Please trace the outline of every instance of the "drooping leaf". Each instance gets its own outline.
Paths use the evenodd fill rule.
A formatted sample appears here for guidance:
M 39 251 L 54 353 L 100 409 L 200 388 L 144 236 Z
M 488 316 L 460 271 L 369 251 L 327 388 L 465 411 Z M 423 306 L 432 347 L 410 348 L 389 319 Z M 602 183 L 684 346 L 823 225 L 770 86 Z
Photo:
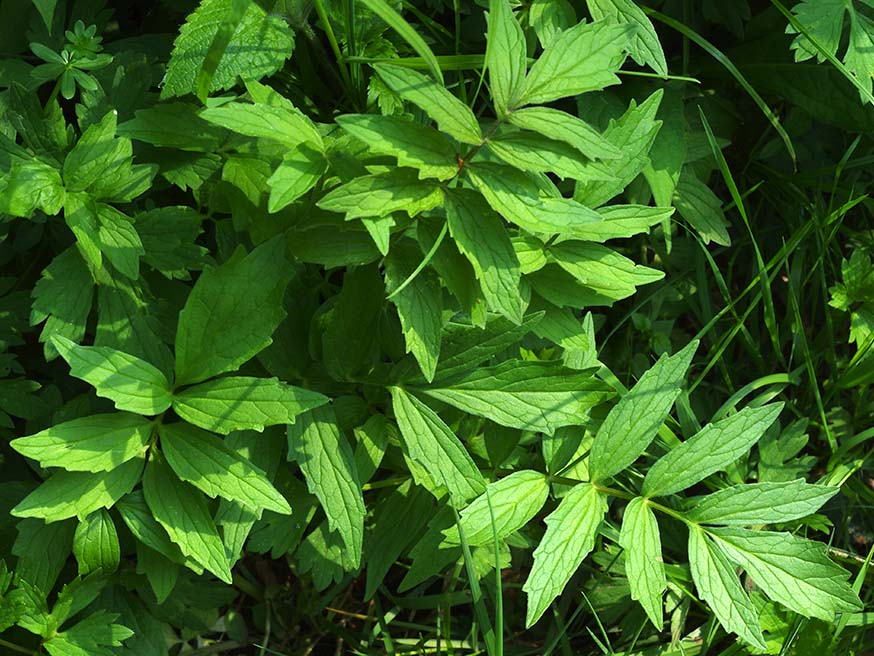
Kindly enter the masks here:
M 454 506 L 461 507 L 468 501 L 482 493 L 485 488 L 485 482 L 480 471 L 463 445 L 451 430 L 436 413 L 414 396 L 399 387 L 391 387 L 392 406 L 404 443 L 411 459 L 423 467 L 430 475 L 436 484 L 446 489 Z
M 588 420 L 587 410 L 611 397 L 609 389 L 589 372 L 572 371 L 552 362 L 510 360 L 493 367 L 481 367 L 461 376 L 422 389 L 423 393 L 477 416 L 482 416 L 507 427 L 550 433 L 562 426 L 585 424 Z
M 654 464 L 647 474 L 643 486 L 643 495 L 648 496 L 663 496 L 680 491 L 727 467 L 752 448 L 768 428 L 777 418 L 783 407 L 781 402 L 757 408 L 745 408 L 736 414 L 713 424 L 709 424 L 693 437 L 673 449 Z
M 152 452 L 143 479 L 143 493 L 151 513 L 184 555 L 189 557 L 227 583 L 231 583 L 232 579 L 225 551 L 205 499 L 200 492 L 178 478 L 159 454 Z
M 233 431 L 250 429 L 261 431 L 267 426 L 294 423 L 296 416 L 306 411 L 327 403 L 329 399 L 319 393 L 285 384 L 275 378 L 262 378 L 231 376 L 208 381 L 185 389 L 174 394 L 172 403 L 174 411 L 183 419 L 202 428 L 223 434 Z
M 109 508 L 119 499 L 130 491 L 139 480 L 143 465 L 142 459 L 136 457 L 108 471 L 96 472 L 74 472 L 62 471 L 56 472 L 10 511 L 12 515 L 19 517 L 36 517 L 52 522 L 73 517 L 83 518 L 100 508 Z
M 306 479 L 308 490 L 318 498 L 325 511 L 330 529 L 339 533 L 354 568 L 360 565 L 362 552 L 365 508 L 352 448 L 341 433 L 332 406 L 321 406 L 306 413 L 288 428 L 289 456 L 296 459 Z
M 70 374 L 87 382 L 95 387 L 97 395 L 112 400 L 117 409 L 144 415 L 158 415 L 170 407 L 171 387 L 163 373 L 151 364 L 129 354 L 107 347 L 81 346 L 62 336 L 54 336 L 52 343 L 70 367 Z
M 649 445 L 680 393 L 681 387 L 698 345 L 698 341 L 694 341 L 673 356 L 663 355 L 620 400 L 611 410 L 599 428 L 593 443 L 589 461 L 590 476 L 593 481 L 601 481 L 614 475 L 632 464 Z
M 130 460 L 144 455 L 153 426 L 151 421 L 137 415 L 125 413 L 112 413 L 80 418 L 57 424 L 33 435 L 12 440 L 10 445 L 24 456 L 38 461 L 44 467 L 62 467 L 69 471 L 94 472 L 109 471 Z
M 663 610 L 662 597 L 667 585 L 658 524 L 654 513 L 643 498 L 637 497 L 629 503 L 624 512 L 619 542 L 625 552 L 625 566 L 632 597 L 640 602 L 656 629 L 661 631 L 663 620 Z
M 549 491 L 549 485 L 545 474 L 531 470 L 520 470 L 489 484 L 484 492 L 470 503 L 460 514 L 460 525 L 468 544 L 473 547 L 491 545 L 495 539 L 500 540 L 518 530 L 534 517 L 546 501 Z M 459 526 L 452 526 L 444 532 L 446 541 L 452 544 L 461 544 Z
M 176 384 L 196 383 L 224 372 L 233 371 L 271 343 L 274 330 L 285 315 L 282 298 L 290 277 L 290 271 L 286 261 L 284 240 L 276 238 L 260 245 L 246 256 L 239 252 L 219 267 L 205 270 L 194 286 L 179 317 L 176 338 Z
M 266 509 L 282 514 L 291 514 L 291 509 L 286 500 L 273 486 L 264 472 L 226 445 L 224 441 L 202 430 L 181 423 L 171 424 L 162 424 L 159 431 L 163 453 L 171 468 L 180 479 L 189 483 L 212 498 L 217 496 L 240 503 L 254 510 Z
M 534 563 L 523 588 L 527 595 L 526 627 L 533 625 L 543 614 L 555 598 L 564 590 L 565 586 L 583 560 L 594 547 L 598 529 L 607 510 L 606 498 L 593 486 L 585 483 L 574 486 L 562 500 L 557 508 L 546 519 L 546 531 L 534 553 Z
M 490 87 L 498 117 L 503 117 L 521 89 L 527 70 L 527 49 L 523 31 L 515 17 L 508 0 L 490 0 L 489 5 L 487 46 L 485 64 L 489 72 Z
M 820 485 L 811 485 L 800 479 L 786 482 L 767 482 L 732 486 L 698 499 L 686 514 L 689 519 L 697 523 L 730 526 L 746 526 L 787 522 L 807 516 L 814 513 L 831 498 L 839 492 L 839 488 Z
M 100 568 L 106 575 L 116 571 L 120 561 L 120 550 L 116 528 L 110 515 L 106 510 L 100 509 L 81 520 L 74 534 L 73 551 L 77 561 L 79 574 L 84 575 Z

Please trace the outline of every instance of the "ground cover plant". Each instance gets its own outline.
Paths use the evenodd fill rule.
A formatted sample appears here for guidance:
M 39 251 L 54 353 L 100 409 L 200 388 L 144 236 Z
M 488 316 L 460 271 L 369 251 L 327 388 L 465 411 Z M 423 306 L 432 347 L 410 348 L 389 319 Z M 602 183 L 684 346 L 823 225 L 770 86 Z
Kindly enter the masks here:
M 208 0 L 116 3 L 99 0 L 0 0 L 0 506 L 0 645 L 6 652 L 58 656 L 216 654 L 868 654 L 874 649 L 871 627 L 874 480 L 871 471 L 874 316 L 870 182 L 874 124 L 874 2 L 565 1 Z

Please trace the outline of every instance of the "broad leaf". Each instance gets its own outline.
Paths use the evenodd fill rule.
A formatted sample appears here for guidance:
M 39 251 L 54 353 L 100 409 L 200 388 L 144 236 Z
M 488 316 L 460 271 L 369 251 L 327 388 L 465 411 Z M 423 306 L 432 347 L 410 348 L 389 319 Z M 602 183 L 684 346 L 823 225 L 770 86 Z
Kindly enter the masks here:
M 635 293 L 637 286 L 648 284 L 661 280 L 664 276 L 663 272 L 641 265 L 637 265 L 631 260 L 613 250 L 600 245 L 577 241 L 564 241 L 549 248 L 549 253 L 556 263 L 585 286 L 599 294 L 614 300 L 621 300 Z
M 143 478 L 143 491 L 146 502 L 154 517 L 185 556 L 189 557 L 227 583 L 231 583 L 232 579 L 225 551 L 205 499 L 200 492 L 178 478 L 159 454 L 152 453 Z
M 700 597 L 709 604 L 715 616 L 726 630 L 736 634 L 748 643 L 761 650 L 766 648 L 761 632 L 758 615 L 749 597 L 743 589 L 733 568 L 720 548 L 714 544 L 703 530 L 692 527 L 689 532 L 688 550 L 691 573 Z
M 546 520 L 547 529 L 534 553 L 534 563 L 523 588 L 527 595 L 526 627 L 533 625 L 562 591 L 583 560 L 594 547 L 598 529 L 607 510 L 606 498 L 593 486 L 588 484 L 579 484 L 572 488 Z
M 246 136 L 265 139 L 278 142 L 289 148 L 294 148 L 305 142 L 321 151 L 322 139 L 315 126 L 306 116 L 287 101 L 287 106 L 278 106 L 263 104 L 231 103 L 205 109 L 200 112 L 200 117 L 213 124 Z
M 813 485 L 800 480 L 781 482 L 769 482 L 732 486 L 698 499 L 685 516 L 692 521 L 702 524 L 713 524 L 727 526 L 746 526 L 787 522 L 813 514 L 831 498 L 839 492 L 839 488 L 820 485 Z
M 351 181 L 333 189 L 317 203 L 319 207 L 326 210 L 345 214 L 346 220 L 365 217 L 381 217 L 397 211 L 404 211 L 412 217 L 438 206 L 442 199 L 441 188 L 432 180 L 419 180 L 414 169 L 393 169 L 388 172 L 358 177 Z
M 308 490 L 318 498 L 326 514 L 330 528 L 339 534 L 354 567 L 359 567 L 361 560 L 363 539 L 365 508 L 353 453 L 348 441 L 340 431 L 332 406 L 321 406 L 300 417 L 296 423 L 288 427 L 289 458 L 297 461 L 306 479 Z
M 519 264 L 508 233 L 499 216 L 492 211 L 479 195 L 467 190 L 459 189 L 446 194 L 446 212 L 450 234 L 461 252 L 471 262 L 489 307 L 517 324 L 522 321 L 523 301 L 519 293 L 520 275 Z
M 630 502 L 624 511 L 619 542 L 625 552 L 625 567 L 632 598 L 640 602 L 656 629 L 661 631 L 663 622 L 663 610 L 662 597 L 667 585 L 658 524 L 654 513 L 643 498 L 637 497 Z
M 725 469 L 750 450 L 777 418 L 783 407 L 781 402 L 757 408 L 745 408 L 736 414 L 715 423 L 708 425 L 693 437 L 673 449 L 657 461 L 648 472 L 643 484 L 643 494 L 648 497 L 668 495 L 685 489 L 718 471 Z
M 561 140 L 556 140 L 535 132 L 505 128 L 488 139 L 488 150 L 508 164 L 520 170 L 535 173 L 552 173 L 563 179 L 571 179 L 583 182 L 610 180 L 612 176 L 599 165 L 589 163 L 577 149 Z
M 131 142 L 124 138 L 116 138 L 117 112 L 113 110 L 107 113 L 98 123 L 94 123 L 86 129 L 74 147 L 66 156 L 63 167 L 63 175 L 66 189 L 76 192 L 87 190 L 103 177 L 129 162 L 133 154 Z
M 788 534 L 737 528 L 716 528 L 708 530 L 732 562 L 744 568 L 768 596 L 794 611 L 807 617 L 815 617 L 831 623 L 836 613 L 856 611 L 863 607 L 857 595 L 846 581 L 850 574 L 827 558 L 825 545 Z
M 291 509 L 283 496 L 276 490 L 263 471 L 226 445 L 224 441 L 202 430 L 181 423 L 161 425 L 159 431 L 163 453 L 167 462 L 178 477 L 194 486 L 213 499 L 217 496 L 240 503 L 256 511 L 266 509 L 282 514 L 291 514 Z
M 38 461 L 44 467 L 62 467 L 70 471 L 93 472 L 109 471 L 134 458 L 141 457 L 145 452 L 154 424 L 143 417 L 126 413 L 112 413 L 80 418 L 57 424 L 33 435 L 12 440 L 10 445 L 24 456 Z
M 533 107 L 516 110 L 508 116 L 509 122 L 518 127 L 537 132 L 551 139 L 561 141 L 571 146 L 587 157 L 593 159 L 613 159 L 621 157 L 621 151 L 601 134 L 582 119 L 557 109 L 545 107 Z
M 329 399 L 321 394 L 283 383 L 275 378 L 260 378 L 231 376 L 205 382 L 174 394 L 172 403 L 174 411 L 183 419 L 202 428 L 224 434 L 237 430 L 251 429 L 261 431 L 267 426 L 294 423 L 296 416 L 306 411 L 327 403 Z
M 36 517 L 52 522 L 73 517 L 83 518 L 98 509 L 111 507 L 116 501 L 129 492 L 139 480 L 143 465 L 142 459 L 136 457 L 108 471 L 95 473 L 89 472 L 73 472 L 57 471 L 9 512 L 16 517 Z
M 54 336 L 52 342 L 59 353 L 70 366 L 70 374 L 94 386 L 97 395 L 112 400 L 117 409 L 144 415 L 156 415 L 165 411 L 170 405 L 171 395 L 170 384 L 162 372 L 152 365 L 136 357 L 112 348 L 93 346 L 81 346 L 64 337 Z
M 616 205 L 599 208 L 597 212 L 601 221 L 581 225 L 576 227 L 573 235 L 569 234 L 566 238 L 574 238 L 601 243 L 611 239 L 623 238 L 642 233 L 647 233 L 650 227 L 664 222 L 674 213 L 674 208 L 653 207 L 634 205 Z
M 665 420 L 681 391 L 681 387 L 698 345 L 698 341 L 694 341 L 673 356 L 662 355 L 659 359 L 620 400 L 603 421 L 595 437 L 589 459 L 590 476 L 592 481 L 602 481 L 627 468 L 644 452 Z
M 698 233 L 705 245 L 711 241 L 724 246 L 729 246 L 731 242 L 727 229 L 729 225 L 722 208 L 722 202 L 709 186 L 702 182 L 698 178 L 690 168 L 686 167 L 682 171 L 674 193 L 673 203 L 676 207 L 678 212 Z
M 549 484 L 544 474 L 531 470 L 520 470 L 488 485 L 483 493 L 471 502 L 460 514 L 460 527 L 464 532 L 465 539 L 470 546 L 480 546 L 491 545 L 496 540 L 501 540 L 521 528 L 536 515 L 546 501 L 549 491 Z M 451 544 L 461 544 L 459 526 L 454 526 L 444 531 L 446 541 Z
M 77 561 L 79 574 L 84 575 L 90 572 L 100 569 L 106 574 L 110 574 L 116 570 L 120 561 L 120 550 L 117 532 L 111 516 L 106 510 L 100 509 L 81 520 L 74 534 L 73 551 Z
M 33 300 L 29 322 L 34 325 L 45 321 L 39 340 L 45 344 L 46 359 L 53 359 L 58 354 L 50 342 L 51 335 L 60 335 L 79 342 L 85 335 L 87 317 L 91 311 L 94 288 L 91 275 L 85 262 L 75 247 L 71 247 L 57 255 L 43 271 L 32 292 Z
M 508 0 L 490 0 L 489 5 L 487 45 L 485 65 L 489 73 L 490 87 L 498 117 L 503 117 L 521 89 L 527 70 L 527 48 L 524 33 L 514 15 Z
M 269 212 L 277 212 L 307 193 L 321 178 L 325 171 L 327 163 L 323 155 L 304 143 L 293 148 L 285 154 L 279 165 L 267 181 L 270 191 L 268 203 Z
M 572 371 L 552 362 L 511 360 L 493 367 L 481 367 L 459 377 L 422 389 L 425 394 L 474 415 L 484 417 L 507 427 L 550 433 L 561 426 L 584 425 L 588 420 L 587 410 L 611 397 L 609 389 L 589 372 Z
M 628 42 L 628 52 L 639 66 L 647 65 L 657 74 L 664 77 L 668 75 L 668 69 L 663 50 L 656 31 L 644 12 L 633 0 L 585 0 L 593 19 L 597 21 L 604 19 L 622 25 L 629 25 L 634 28 L 633 35 Z
M 199 382 L 221 373 L 235 370 L 272 342 L 271 335 L 285 315 L 282 299 L 291 274 L 285 256 L 285 243 L 283 239 L 275 238 L 259 246 L 246 256 L 239 251 L 229 260 L 217 268 L 205 270 L 194 286 L 179 317 L 176 338 L 176 383 L 181 385 Z
M 385 83 L 402 98 L 416 105 L 437 123 L 439 129 L 463 143 L 478 145 L 482 142 L 483 138 L 479 125 L 471 109 L 448 91 L 445 87 L 422 74 L 404 67 L 388 64 L 375 64 L 374 68 Z
M 452 431 L 434 411 L 415 397 L 398 387 L 391 387 L 392 406 L 404 443 L 411 459 L 425 469 L 437 485 L 446 489 L 453 505 L 459 508 L 484 491 L 485 483 L 481 473 L 464 446 Z

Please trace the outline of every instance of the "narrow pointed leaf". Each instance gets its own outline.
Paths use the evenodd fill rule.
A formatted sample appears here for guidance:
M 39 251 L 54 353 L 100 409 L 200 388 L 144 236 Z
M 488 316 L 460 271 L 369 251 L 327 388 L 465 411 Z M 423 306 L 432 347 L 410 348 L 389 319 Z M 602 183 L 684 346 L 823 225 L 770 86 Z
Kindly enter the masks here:
M 117 570 L 120 560 L 120 550 L 117 532 L 112 519 L 108 512 L 103 509 L 99 509 L 80 522 L 74 534 L 73 551 L 78 564 L 78 571 L 81 576 L 98 569 L 102 570 L 104 574 L 109 574 Z
M 667 585 L 658 524 L 655 515 L 643 498 L 637 497 L 630 502 L 624 512 L 619 542 L 625 551 L 625 567 L 632 598 L 640 602 L 656 629 L 661 631 L 663 623 L 663 610 L 662 597 Z
M 747 526 L 757 524 L 770 524 L 787 522 L 813 514 L 839 491 L 838 487 L 808 484 L 803 479 L 785 482 L 770 482 L 732 486 L 699 499 L 685 515 L 696 523 L 729 526 Z
M 496 110 L 499 117 L 504 116 L 524 83 L 527 67 L 527 48 L 524 34 L 513 12 L 508 0 L 490 0 L 489 5 L 487 45 L 485 63 L 489 73 L 490 86 Z
M 594 128 L 581 119 L 563 111 L 547 107 L 531 107 L 517 110 L 511 113 L 508 118 L 509 122 L 518 127 L 537 132 L 551 139 L 561 141 L 571 146 L 590 159 L 615 159 L 621 157 L 621 151 Z
M 415 171 L 411 169 L 393 169 L 388 172 L 358 177 L 333 189 L 316 203 L 321 209 L 345 214 L 346 220 L 361 218 L 380 217 L 402 210 L 413 217 L 422 212 L 432 209 L 440 204 L 442 197 L 441 188 L 432 180 L 419 180 Z

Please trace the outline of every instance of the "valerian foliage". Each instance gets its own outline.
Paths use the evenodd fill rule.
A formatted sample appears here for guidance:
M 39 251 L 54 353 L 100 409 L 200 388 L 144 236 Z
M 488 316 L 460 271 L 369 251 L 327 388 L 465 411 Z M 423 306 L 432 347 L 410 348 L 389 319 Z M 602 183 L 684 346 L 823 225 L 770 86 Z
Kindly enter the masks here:
M 524 593 L 524 629 L 576 594 L 596 563 L 655 634 L 685 635 L 690 598 L 753 653 L 767 653 L 768 620 L 782 611 L 827 622 L 863 607 L 846 571 L 830 560 L 826 546 L 794 529 L 826 521 L 814 514 L 840 491 L 841 480 L 774 475 L 798 450 L 768 470 L 764 455 L 792 430 L 783 402 L 759 398 L 740 408 L 737 396 L 700 422 L 686 384 L 704 357 L 698 340 L 668 341 L 638 354 L 646 363 L 627 390 L 624 364 L 600 360 L 605 311 L 665 279 L 662 254 L 679 228 L 720 247 L 732 244 L 722 201 L 712 189 L 724 144 L 686 103 L 691 77 L 674 78 L 647 8 L 631 0 L 589 0 L 577 8 L 561 0 L 464 6 L 479 51 L 434 54 L 434 42 L 383 0 L 334 5 L 203 0 L 177 24 L 173 44 L 122 34 L 104 2 L 3 2 L 0 13 L 19 7 L 28 50 L 0 62 L 0 250 L 9 278 L 0 278 L 0 420 L 8 443 L 2 487 L 11 538 L 0 575 L 0 629 L 51 654 L 167 654 L 218 625 L 240 645 L 251 645 L 230 602 L 255 590 L 265 604 L 251 622 L 263 625 L 283 576 L 326 592 L 324 604 L 359 577 L 350 594 L 364 602 L 414 590 L 419 597 L 440 577 L 465 563 L 475 606 L 483 608 L 479 590 L 512 569 Z M 797 60 L 836 53 L 845 10 L 852 26 L 844 64 L 870 90 L 869 18 L 851 2 L 840 10 L 802 1 L 794 14 L 807 28 L 791 41 Z M 852 315 L 851 338 L 861 348 L 871 342 L 869 258 L 859 253 L 846 262 L 830 302 Z M 311 61 L 334 53 L 333 79 L 319 80 Z M 500 654 L 501 636 L 484 625 L 486 648 Z M 273 574 L 271 557 L 291 566 Z M 748 459 L 761 452 L 758 474 Z

